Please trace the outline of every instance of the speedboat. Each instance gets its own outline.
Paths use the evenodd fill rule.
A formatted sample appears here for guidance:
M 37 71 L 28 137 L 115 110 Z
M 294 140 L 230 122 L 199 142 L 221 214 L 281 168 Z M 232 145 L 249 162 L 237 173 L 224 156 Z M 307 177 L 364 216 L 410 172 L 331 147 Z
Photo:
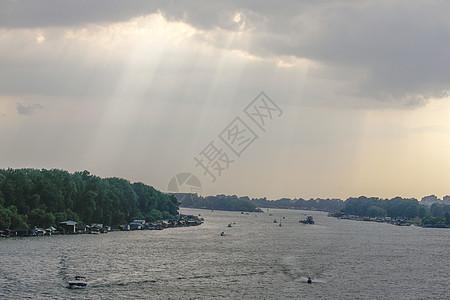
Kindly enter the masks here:
M 86 287 L 87 285 L 86 281 L 86 277 L 82 276 L 75 276 L 75 280 L 73 280 L 68 282 L 69 286 L 69 288 L 76 287 Z
M 307 219 L 305 220 L 301 220 L 298 222 L 305 224 L 314 224 L 314 221 L 312 216 L 307 216 Z

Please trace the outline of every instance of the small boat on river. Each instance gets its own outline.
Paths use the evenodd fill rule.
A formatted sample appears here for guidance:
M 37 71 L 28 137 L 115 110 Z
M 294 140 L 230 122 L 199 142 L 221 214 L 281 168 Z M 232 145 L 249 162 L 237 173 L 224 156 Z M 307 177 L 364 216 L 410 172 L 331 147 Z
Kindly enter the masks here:
M 298 222 L 305 224 L 314 224 L 314 221 L 312 216 L 307 216 L 306 220 L 301 220 Z
M 73 280 L 68 282 L 69 286 L 69 288 L 78 287 L 85 287 L 87 286 L 86 277 L 82 276 L 75 276 L 75 280 Z

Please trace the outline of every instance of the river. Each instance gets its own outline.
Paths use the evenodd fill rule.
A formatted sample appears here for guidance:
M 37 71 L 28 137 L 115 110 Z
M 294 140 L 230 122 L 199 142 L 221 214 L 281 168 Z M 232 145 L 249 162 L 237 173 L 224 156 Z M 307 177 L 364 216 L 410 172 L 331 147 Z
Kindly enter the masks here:
M 414 227 L 399 227 L 383 223 L 361 222 L 331 218 L 322 212 L 264 209 L 264 213 L 248 213 L 182 209 L 183 213 L 200 215 L 206 220 L 203 225 L 196 227 L 177 228 L 155 231 L 114 232 L 97 235 L 65 235 L 45 237 L 12 238 L 0 239 L 0 299 L 253 299 L 450 299 L 450 230 Z M 87 276 L 88 287 L 79 289 L 68 289 L 66 283 L 76 275 Z M 315 220 L 314 226 L 298 223 L 311 214 Z M 305 283 L 309 275 L 313 280 L 312 284 Z

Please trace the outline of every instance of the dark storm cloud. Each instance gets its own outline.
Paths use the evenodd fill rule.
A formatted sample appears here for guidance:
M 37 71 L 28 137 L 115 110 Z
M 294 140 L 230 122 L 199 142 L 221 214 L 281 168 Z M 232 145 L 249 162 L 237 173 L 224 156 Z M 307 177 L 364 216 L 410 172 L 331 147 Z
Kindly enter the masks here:
M 437 0 L 433 1 L 304 1 L 157 1 L 110 1 L 34 1 L 3 1 L 0 5 L 0 26 L 8 28 L 21 27 L 72 27 L 127 21 L 134 17 L 160 12 L 167 20 L 184 22 L 206 32 L 213 32 L 220 28 L 226 32 L 241 31 L 244 40 L 249 43 L 246 47 L 237 42 L 230 46 L 261 57 L 278 57 L 289 56 L 311 60 L 321 67 L 322 73 L 316 75 L 321 78 L 329 78 L 333 69 L 333 80 L 338 80 L 348 87 L 339 93 L 345 97 L 354 97 L 363 101 L 368 99 L 386 103 L 394 103 L 407 107 L 420 105 L 433 97 L 447 97 L 450 87 L 450 2 Z M 219 37 L 206 40 L 218 47 L 226 47 L 226 43 Z M 234 19 L 239 12 L 239 19 Z
M 0 2 L 0 27 L 22 27 L 74 26 L 89 23 L 102 23 L 126 21 L 134 17 L 150 14 L 159 11 L 170 20 L 182 20 L 198 28 L 209 29 L 216 27 L 227 27 L 230 23 L 227 17 L 238 11 L 256 12 L 256 17 L 264 19 L 266 15 L 280 16 L 288 19 L 296 15 L 301 7 L 310 6 L 309 1 L 278 1 L 277 3 L 258 1 L 199 1 L 193 0 L 189 1 L 135 0 L 124 1 L 118 0 L 100 0 L 96 1 L 84 0 L 69 0 L 65 1 L 51 0 L 27 0 L 21 1 L 8 0 Z M 331 2 L 335 1 L 315 1 L 314 3 Z
M 108 0 L 93 1 L 87 0 L 70 0 L 66 1 L 50 0 L 27 0 L 21 1 L 8 0 L 0 2 L 0 26 L 12 28 L 17 27 L 21 28 L 36 27 L 69 26 L 75 26 L 90 23 L 102 23 L 126 21 L 137 16 L 156 12 L 156 1 L 130 1 Z

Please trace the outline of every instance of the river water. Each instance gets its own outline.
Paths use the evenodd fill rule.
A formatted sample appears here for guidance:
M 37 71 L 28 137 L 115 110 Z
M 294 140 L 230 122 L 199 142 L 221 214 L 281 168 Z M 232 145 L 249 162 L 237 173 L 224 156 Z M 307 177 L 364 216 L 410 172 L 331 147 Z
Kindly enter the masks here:
M 450 229 L 427 229 L 416 227 L 399 227 L 383 223 L 361 222 L 328 218 L 327 213 L 271 209 L 262 213 L 241 214 L 236 212 L 182 209 L 183 213 L 200 215 L 205 218 L 205 223 L 199 227 L 176 228 L 159 231 L 114 232 L 100 235 L 72 235 L 44 237 L 10 238 L 0 240 L 0 299 L 240 299 L 450 299 Z M 76 275 L 87 276 L 88 287 L 80 289 L 68 289 L 66 283 Z M 299 223 L 307 215 L 312 215 L 316 222 L 313 226 Z M 313 284 L 305 284 L 309 275 L 313 280 Z M 274 218 L 281 222 L 282 226 L 274 223 Z M 234 223 L 231 228 L 226 226 L 230 223 Z

